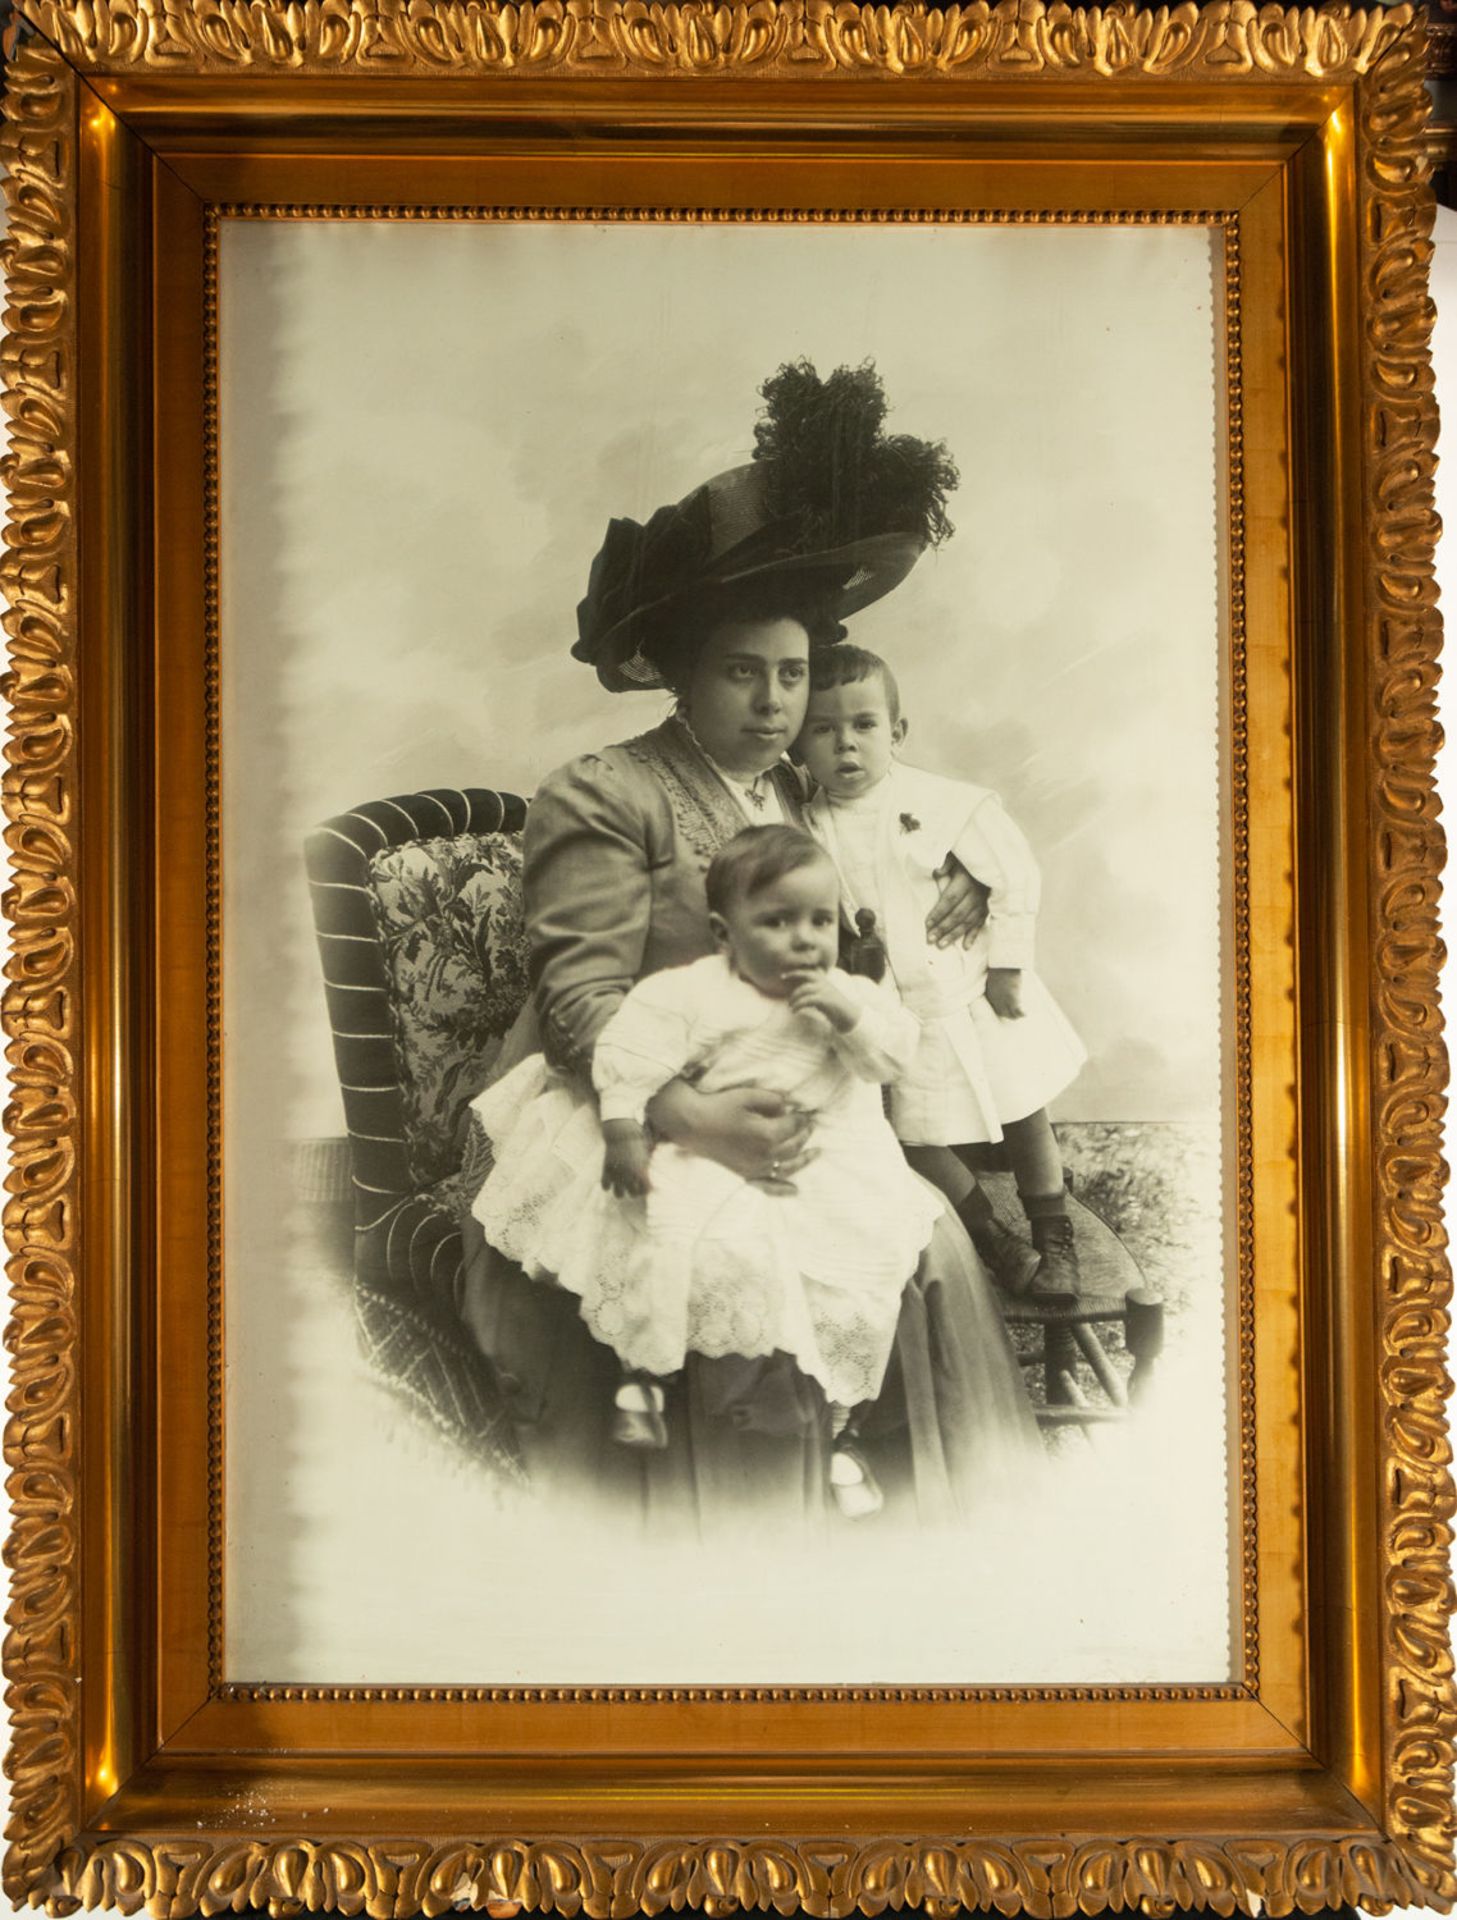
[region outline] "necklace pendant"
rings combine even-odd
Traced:
[[[767,800],[767,793],[761,789],[760,783],[757,779],[750,787],[746,789],[747,798],[754,807],[759,810],[763,809]]]

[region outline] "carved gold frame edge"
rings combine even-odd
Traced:
[[[0,148],[10,229],[2,250],[7,289],[0,371],[11,444],[2,467],[9,507],[0,577],[6,605],[8,721],[2,794],[12,881],[4,905],[12,928],[2,1009],[11,1097],[5,1120],[13,1157],[3,1218],[13,1312],[5,1335],[13,1366],[5,1440],[12,1522],[5,1555],[12,1577],[4,1655],[12,1738],[5,1768],[12,1784],[5,1887],[17,1901],[41,1889],[75,1827],[79,1803],[79,1652],[81,1633],[77,1456],[79,1327],[76,1262],[78,1127],[75,786],[77,540],[75,511],[76,393],[75,119],[79,81],[58,54],[33,43],[16,51],[9,65]]]
[[[915,1904],[944,1915],[972,1906],[1039,1915],[1199,1906],[1227,1915],[1258,1900],[1274,1915],[1328,1905],[1452,1904],[1452,1790],[1457,1701],[1446,1629],[1454,1500],[1443,1411],[1451,1279],[1440,1212],[1440,1128],[1447,1072],[1436,1002],[1441,845],[1433,780],[1438,623],[1433,571],[1435,427],[1425,275],[1431,251],[1422,36],[1411,8],[1289,11],[1232,0],[1138,14],[1019,0],[930,11],[805,0],[666,6],[635,0],[522,0],[522,5],[425,0],[27,0],[26,14],[53,44],[21,44],[9,65],[1,146],[10,223],[1,379],[11,430],[3,583],[12,709],[3,782],[13,935],[3,1005],[14,1161],[3,1218],[14,1312],[5,1337],[15,1359],[5,1444],[14,1521],[6,1554],[14,1575],[4,1659],[12,1724],[6,1892],[62,1913],[91,1905],[174,1915],[258,1906],[403,1916],[456,1906],[614,1914],[769,1906],[829,1915]],[[1360,272],[1368,295],[1361,350],[1368,722],[1377,768],[1369,828],[1376,1243],[1379,1270],[1386,1835],[1279,1842],[1265,1838],[816,1842],[811,1840],[392,1843],[202,1836],[152,1841],[75,1835],[80,1800],[78,1414],[75,1186],[77,1158],[74,776],[76,605],[75,129],[77,73],[138,69],[189,74],[251,66],[357,72],[744,70],[805,74],[1229,73],[1356,82]]]
[[[1454,1604],[1449,1575],[1454,1497],[1445,1413],[1452,1277],[1441,1205],[1446,1170],[1440,1151],[1448,1068],[1438,1000],[1440,879],[1444,854],[1433,768],[1441,736],[1435,713],[1441,630],[1433,560],[1439,528],[1433,496],[1437,418],[1430,350],[1433,305],[1426,289],[1434,214],[1424,136],[1429,111],[1419,36],[1406,30],[1369,66],[1357,86],[1359,268],[1365,293],[1361,378],[1368,715],[1376,768],[1369,825],[1372,1101],[1375,1153],[1373,1258],[1380,1283],[1377,1358],[1382,1403],[1381,1544],[1386,1571],[1383,1630],[1387,1798],[1393,1840],[1439,1877],[1446,1898],[1452,1899],[1454,1734],[1457,1710],[1448,1622]]]
[[[1411,7],[1350,9],[1330,4],[1297,10],[1245,0],[1192,1],[1140,11],[1128,0],[1083,9],[1057,0],[956,0],[948,7],[863,5],[850,0],[293,0],[21,0],[21,11],[82,73],[200,73],[249,68],[404,77],[559,72],[632,77],[676,71],[798,78],[859,75],[1024,78],[1042,71],[1095,79],[1135,71],[1162,76],[1246,74],[1281,80],[1299,74],[1337,80],[1369,71],[1397,22],[1414,20]]]

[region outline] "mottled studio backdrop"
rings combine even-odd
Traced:
[[[1038,967],[1085,1040],[1091,1060],[1054,1119],[1217,1125],[1220,1113],[1221,969],[1217,242],[1206,229],[227,222],[222,252],[226,1192],[229,1377],[230,1671],[245,1678],[1214,1679],[1226,1672],[1228,1603],[1221,1188],[1217,1152],[1202,1162],[1200,1297],[1187,1303],[1183,1405],[1158,1444],[1072,1504],[1069,1564],[1107,1523],[1167,1544],[1158,1567],[1107,1567],[1092,1583],[1029,1578],[994,1592],[955,1566],[908,1636],[897,1582],[829,1637],[821,1605],[757,1616],[752,1586],[734,1596],[720,1579],[643,1639],[640,1592],[602,1571],[592,1643],[567,1655],[541,1592],[471,1597],[469,1581],[336,1607],[330,1585],[383,1516],[444,1530],[493,1563],[461,1518],[470,1495],[373,1464],[345,1498],[338,1477],[378,1420],[348,1379],[328,1385],[341,1322],[305,1274],[287,1210],[295,1142],[344,1132],[299,852],[307,827],[362,800],[434,785],[522,790],[567,756],[653,726],[664,695],[609,696],[570,655],[576,603],[610,515],[641,518],[750,454],[759,382],[786,358],[880,366],[896,431],[947,439],[961,469],[953,539],[851,628],[895,664],[910,725],[907,759],[999,789],[1045,869]],[[393,1578],[424,1579],[406,1555]]]
[[[868,229],[253,224],[227,227],[226,623],[234,646],[230,683],[269,722],[231,744],[234,783],[267,783],[277,840],[233,853],[269,871],[296,851],[298,828],[362,800],[433,785],[493,785],[527,793],[556,761],[657,723],[664,695],[609,696],[568,652],[589,564],[611,515],[640,518],[751,453],[757,384],[782,360],[805,353],[822,369],[874,357],[892,403],[890,429],[946,439],[961,466],[953,539],[851,629],[897,668],[911,725],[906,758],[998,789],[1045,867],[1039,968],[1087,1042],[1091,1063],[1059,1108],[1065,1118],[1172,1119],[1205,1111],[1216,1086],[1215,693],[1217,617],[1211,239],[1205,230]],[[319,1027],[280,1119],[304,1136],[338,1128],[328,1035]],[[268,928],[268,963],[318,1010],[308,911],[289,888],[287,932]]]

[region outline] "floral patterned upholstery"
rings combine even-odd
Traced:
[[[527,995],[526,945],[521,906],[521,853],[516,836],[467,834],[398,844],[381,850],[369,863],[376,918],[389,979],[405,1110],[405,1133],[412,1173],[420,1186],[443,1179],[460,1164],[463,1107],[484,1083],[489,1067]]]
[[[355,1204],[355,1303],[362,1344],[371,1365],[419,1410],[510,1477],[520,1472],[517,1445],[496,1378],[461,1326],[457,1301],[463,1260],[460,1227],[470,1177],[461,1172],[469,1103],[528,993],[520,882],[523,799],[482,789],[440,789],[370,801],[320,825],[307,839],[306,859],[349,1144]]]

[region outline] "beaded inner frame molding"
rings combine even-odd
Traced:
[[[439,1913],[456,1907],[617,1915],[693,1906],[837,1915],[911,1906],[1037,1914],[1452,1904],[1454,1687],[1447,1629],[1453,1495],[1443,1411],[1450,1279],[1439,1209],[1445,1066],[1437,1015],[1436,655],[1424,26],[1409,8],[1073,7],[1036,0],[871,8],[846,0],[296,0],[22,0],[7,46],[4,395],[11,431],[4,578],[12,711],[4,784],[12,940],[4,1005],[14,1163],[5,1218],[11,1292],[9,1703],[12,1729],[6,1893],[54,1911]],[[1258,387],[1285,356],[1319,372],[1291,409],[1291,452],[1312,486],[1291,509],[1296,602],[1267,541],[1239,543],[1230,589],[1242,619],[1289,619],[1297,682],[1310,682],[1284,777],[1321,836],[1267,869],[1288,892],[1301,1030],[1299,1320],[1284,1385],[1256,1366],[1240,1392],[1255,1451],[1300,1450],[1265,1487],[1308,1489],[1284,1567],[1279,1501],[1243,1508],[1254,1589],[1304,1596],[1297,1621],[1247,1622],[1239,1681],[1212,1689],[860,1691],[228,1688],[219,1665],[215,1334],[218,1275],[207,1285],[207,1164],[175,1168],[164,1129],[175,1082],[196,1067],[203,1132],[217,1164],[216,967],[170,964],[133,912],[174,818],[150,793],[134,741],[165,733],[201,817],[194,880],[204,882],[217,698],[206,649],[157,682],[135,642],[174,594],[207,606],[216,587],[216,528],[192,504],[217,476],[207,361],[218,213],[471,215],[442,186],[411,200],[390,128],[467,101],[501,123],[639,114],[646,80],[662,125],[817,120],[916,123],[927,139],[985,124],[1078,136],[1054,210],[1014,184],[999,217],[1099,218],[1098,116],[1153,170],[1198,136],[1212,171],[1244,163],[1208,143],[1243,114],[1281,154],[1287,193],[1261,259],[1326,262],[1325,304],[1254,270],[1243,211],[1223,209],[1229,322],[1266,346],[1225,371]],[[158,1371],[160,1194],[172,1180],[195,1219],[200,1310]],[[1024,1713],[1026,1737],[994,1751],[925,1738],[935,1715]],[[355,201],[294,191],[313,154],[368,156]],[[137,474],[189,407],[196,416],[196,472]],[[178,561],[126,537],[141,495],[193,543]],[[1257,1283],[1245,1300],[1244,1362],[1279,1312]],[[879,1748],[860,1729],[878,1705],[905,1716]],[[163,983],[196,1017],[191,1050],[179,1041]],[[172,1679],[196,1640],[197,1699]],[[165,214],[187,245],[146,251]],[[1226,450],[1232,487],[1246,481],[1239,435]],[[214,895],[196,937],[217,944]],[[1282,1670],[1293,1706],[1269,1707]]]

